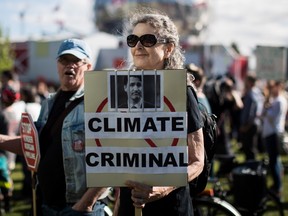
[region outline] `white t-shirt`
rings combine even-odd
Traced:
[[[288,109],[287,100],[284,96],[280,95],[279,96],[273,99],[271,103],[271,105],[267,110],[265,116],[264,114],[263,123],[262,136],[265,137],[269,136],[276,133],[283,133],[285,130],[285,125],[287,110]]]

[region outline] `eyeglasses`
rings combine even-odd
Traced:
[[[76,58],[74,60],[74,58],[72,59],[63,57],[59,57],[58,60],[58,62],[64,66],[70,65],[71,64],[75,67],[80,67],[86,64],[87,64],[87,62],[83,60],[80,60]]]
[[[135,47],[139,40],[144,47],[151,47],[158,43],[168,43],[168,40],[166,39],[157,39],[155,35],[151,34],[146,34],[139,37],[136,35],[132,34],[127,36],[127,45],[130,47]]]

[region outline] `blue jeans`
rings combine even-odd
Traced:
[[[76,211],[72,209],[72,206],[68,206],[61,208],[52,208],[46,205],[42,205],[42,208],[43,216],[105,216],[104,210],[105,204],[104,204],[100,202],[96,202],[96,203],[93,208],[93,211],[91,212],[82,212]]]
[[[269,136],[264,138],[264,140],[266,148],[269,158],[269,166],[270,168],[273,181],[274,184],[273,184],[272,188],[277,191],[280,192],[280,191],[282,187],[282,182],[281,178],[282,172],[282,165],[279,152],[279,148],[281,141],[281,135],[275,134],[273,134]]]

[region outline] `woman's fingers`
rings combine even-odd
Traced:
[[[134,181],[131,181],[129,180],[124,183],[129,187],[134,189],[138,191],[146,191],[150,193],[153,192],[153,187],[149,185],[142,183]]]
[[[150,195],[153,191],[153,187],[149,185],[143,183],[132,181],[126,181],[125,184],[129,187],[131,188],[131,199],[133,200],[134,204],[135,207],[140,208],[144,208],[145,204],[149,201]]]

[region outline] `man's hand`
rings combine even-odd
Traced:
[[[74,211],[85,212],[92,212],[95,204],[99,197],[105,192],[107,188],[89,188],[79,201],[72,206],[72,209],[76,210]]]

